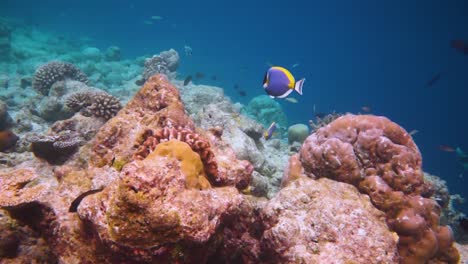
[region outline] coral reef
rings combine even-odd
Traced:
[[[104,56],[107,61],[120,61],[121,59],[121,51],[119,47],[115,46],[109,46],[105,52]]]
[[[343,115],[343,114],[333,112],[333,113],[322,116],[318,115],[315,116],[316,120],[309,120],[309,125],[311,128],[311,132],[314,132],[318,130],[318,129],[327,125],[336,119]]]
[[[91,99],[91,104],[85,108],[88,111],[94,116],[104,118],[106,121],[116,115],[119,110],[121,109],[121,105],[119,99],[114,96],[104,92],[100,92],[92,95]]]
[[[203,163],[206,174],[212,179],[216,179],[218,171],[217,164],[214,159],[214,155],[210,148],[209,142],[198,134],[188,129],[184,129],[183,127],[171,128],[166,127],[156,131],[146,130],[143,135],[140,145],[134,155],[134,159],[145,159],[160,143],[172,140],[174,139],[188,144],[192,150],[198,153]]]
[[[300,152],[300,160],[306,174],[313,178],[327,177],[335,180],[352,184],[362,192],[368,194],[376,207],[386,213],[387,223],[391,229],[397,232],[400,237],[398,247],[402,263],[424,263],[430,260],[444,261],[450,263],[457,263],[459,256],[457,251],[452,245],[454,240],[452,232],[447,226],[439,226],[440,208],[435,201],[428,198],[432,191],[431,186],[424,181],[419,150],[408,133],[396,124],[383,117],[363,115],[359,116],[346,115],[337,119],[325,127],[320,128],[313,134],[307,138]]]
[[[243,198],[239,191],[247,187],[252,168],[247,161],[237,160],[234,154],[216,135],[197,129],[186,115],[177,90],[162,75],[150,77],[146,84],[117,116],[107,122],[99,131],[92,142],[84,145],[63,165],[49,165],[38,160],[27,160],[15,168],[9,169],[0,175],[1,191],[0,207],[6,209],[13,218],[24,222],[39,232],[51,247],[59,262],[112,263],[122,261],[134,263],[169,262],[205,263],[223,241],[221,235],[223,222],[234,217]],[[175,137],[170,140],[157,144],[154,150],[143,159],[133,159],[138,141],[148,129],[155,131],[181,126],[191,130],[191,135],[199,135],[201,142],[208,143],[218,165],[216,182],[222,187],[214,187],[208,179],[201,156],[195,150],[197,146],[191,146]],[[73,199],[88,190],[103,188],[101,192],[86,196],[78,206],[78,215],[69,213],[68,209]],[[53,126],[49,133],[58,133],[74,127],[80,123],[68,121],[60,121]],[[62,140],[57,136],[47,136],[40,139],[45,144]]]
[[[304,178],[292,182],[278,193],[266,206],[262,212],[262,219],[265,230],[262,237],[262,245],[267,263],[397,263],[398,255],[395,242],[399,239],[389,231],[385,223],[385,215],[373,207],[369,200],[358,192],[355,188],[349,185],[325,179],[315,180]]]
[[[33,88],[43,95],[48,95],[51,87],[55,82],[69,79],[79,81],[84,83],[88,83],[88,78],[82,71],[72,64],[64,62],[56,61],[52,61],[38,68],[35,73],[32,84]]]
[[[280,104],[268,96],[266,95],[260,95],[250,100],[246,107],[242,108],[242,113],[254,118],[254,119],[259,121],[263,126],[268,127],[272,122],[276,122],[280,128],[286,128],[288,124],[287,118]]]
[[[39,158],[44,159],[52,164],[61,164],[65,162],[78,148],[84,141],[79,135],[78,133],[74,133],[70,131],[64,131],[60,134],[50,135],[45,135],[31,136],[29,140],[31,141],[31,149],[35,156]]]
[[[178,69],[180,57],[178,53],[173,49],[169,49],[171,50],[161,52],[159,55],[155,55],[152,57],[145,60],[144,66],[144,70],[142,75],[143,81],[148,80],[152,75],[160,73],[165,75],[171,79],[175,78],[177,67]]]
[[[302,124],[295,124],[289,127],[287,132],[288,134],[288,141],[291,145],[293,142],[297,142],[301,144],[305,141],[304,140],[309,136],[309,129],[306,125]]]
[[[8,107],[6,103],[0,100],[0,131],[8,128],[11,127],[13,121],[8,113]]]
[[[286,143],[276,139],[266,141],[261,137],[265,128],[254,120],[239,113],[242,106],[233,103],[225,97],[222,89],[204,85],[195,85],[191,83],[185,86],[180,82],[175,82],[180,90],[186,108],[196,125],[204,129],[217,132],[222,140],[230,145],[238,158],[250,161],[254,167],[250,188],[251,194],[258,196],[273,197],[279,188],[284,168],[290,154]]]

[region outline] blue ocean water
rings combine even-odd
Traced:
[[[296,105],[281,100],[290,124],[305,123],[314,116],[313,107],[322,112],[359,113],[363,106],[371,107],[373,114],[386,116],[409,130],[419,130],[414,137],[422,153],[424,170],[447,181],[450,191],[468,197],[468,174],[457,161],[455,153],[439,151],[439,145],[446,145],[468,150],[468,124],[466,103],[468,98],[468,56],[452,48],[449,42],[454,39],[468,40],[468,2],[464,1],[245,1],[134,1],[116,0],[112,1],[14,0],[1,0],[0,5],[0,16],[19,18],[41,30],[51,31],[71,38],[90,37],[95,46],[103,50],[110,45],[119,46],[126,58],[155,54],[173,47],[183,55],[184,44],[193,48],[192,57],[183,56],[179,72],[184,76],[200,71],[207,76],[217,75],[217,80],[206,79],[198,82],[222,87],[233,100],[246,104],[253,97],[264,93],[261,83],[269,63],[289,68],[297,78],[306,77],[303,96],[292,95],[300,101]],[[234,88],[236,84],[247,92],[246,96],[240,96]],[[150,25],[144,22],[157,15],[163,18]],[[440,79],[428,88],[427,83],[440,72]]]

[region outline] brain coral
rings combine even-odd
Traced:
[[[459,256],[457,250],[452,246],[453,236],[449,228],[439,226],[440,209],[436,202],[428,198],[432,192],[431,186],[423,181],[422,160],[419,150],[409,134],[402,128],[386,118],[367,115],[346,115],[337,119],[328,125],[319,129],[306,139],[300,153],[300,160],[306,174],[312,177],[326,177],[355,185],[360,191],[369,195],[374,205],[386,213],[388,226],[399,234],[399,252],[401,259],[401,263],[425,263],[430,260],[457,263]]]
[[[88,78],[82,71],[72,64],[64,62],[53,61],[41,66],[37,69],[33,78],[32,84],[33,88],[39,92],[44,95],[48,95],[49,89],[55,82],[64,80],[69,79],[76,80],[84,83],[88,83]]]

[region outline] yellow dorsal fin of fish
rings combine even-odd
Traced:
[[[291,89],[294,89],[295,83],[295,79],[293,75],[286,69],[282,67],[278,66],[274,66],[276,67],[271,67],[273,68],[282,71],[287,77],[289,81],[288,87]]]

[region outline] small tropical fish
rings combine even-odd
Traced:
[[[270,68],[265,75],[263,82],[263,86],[267,94],[272,98],[285,98],[294,90],[302,96],[302,89],[305,79],[302,79],[296,82],[292,74],[286,69],[282,67],[275,67]]]
[[[288,97],[289,98],[285,98],[285,100],[291,103],[298,103],[298,100],[296,98]]]
[[[419,131],[415,129],[408,133],[410,136],[412,136],[418,133]]]
[[[451,46],[456,50],[466,55],[467,53],[468,55],[468,45],[465,41],[461,40],[452,40],[451,42]]]
[[[265,139],[266,140],[270,139],[273,135],[273,134],[277,128],[276,122],[272,122],[272,123],[266,131],[265,131],[263,136]]]
[[[183,83],[185,87],[187,85],[191,82],[192,79],[192,76],[190,75],[186,77]]]
[[[195,74],[195,78],[200,79],[205,77],[204,73],[198,72]]]
[[[244,97],[245,96],[248,94],[243,90],[238,90],[239,95]]]
[[[361,109],[364,113],[370,113],[371,112],[371,108],[368,106],[362,106]]]
[[[192,48],[189,46],[185,45],[184,47],[184,51],[186,56],[192,56]]]
[[[152,18],[150,19],[156,20],[160,20],[164,19],[160,16],[155,15],[150,17]]]
[[[442,74],[442,72],[440,72],[436,74],[426,83],[426,87],[430,87],[437,83],[439,80]]]
[[[439,150],[446,152],[455,152],[455,149],[453,147],[445,145],[440,145],[439,148]]]
[[[301,64],[298,63],[296,63],[292,65],[292,68],[295,68],[299,66]]]
[[[90,190],[85,192],[81,194],[76,198],[74,199],[69,208],[69,212],[77,212],[77,209],[82,200],[87,196],[90,195],[100,192],[104,189],[101,186],[101,188]]]
[[[153,21],[147,20],[146,21],[145,19],[144,24],[149,25],[153,25],[154,24]]]

